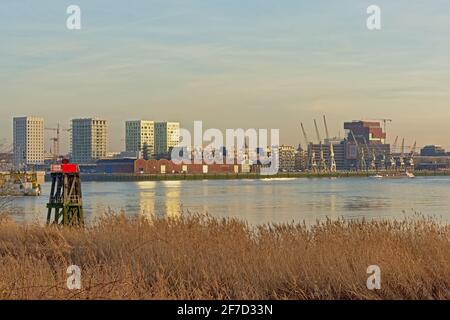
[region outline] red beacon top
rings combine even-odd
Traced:
[[[79,171],[78,165],[74,164],[69,164],[69,161],[66,159],[65,158],[62,162],[62,164],[51,165],[51,172],[54,173],[78,173]]]

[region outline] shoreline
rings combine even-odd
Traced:
[[[250,179],[254,180],[269,179],[292,178],[305,178],[309,179],[316,178],[367,178],[377,173],[371,171],[367,172],[347,172],[325,173],[307,173],[303,172],[281,173],[270,176],[265,176],[255,173],[241,174],[154,174],[81,174],[82,181],[99,182],[128,182],[151,181],[181,181],[186,180],[190,181],[201,180],[246,180]],[[444,171],[414,171],[415,176],[419,177],[430,176],[450,176],[450,170]],[[383,171],[382,174],[395,174],[399,172]],[[47,173],[45,180],[46,182],[50,181],[50,177]]]

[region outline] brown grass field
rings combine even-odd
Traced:
[[[237,220],[214,219],[208,216],[188,215],[176,220],[149,220],[142,218],[130,218],[120,215],[103,218],[94,226],[84,229],[72,229],[19,224],[4,216],[0,220],[0,299],[230,299],[298,299],[302,300],[321,299],[450,299],[450,225],[437,222],[431,218],[419,217],[402,221],[327,221],[310,226],[289,224],[252,227]],[[369,265],[379,265],[382,272],[382,290],[368,291],[366,282],[369,276],[366,272]],[[67,290],[67,268],[72,264],[82,268],[82,290]]]

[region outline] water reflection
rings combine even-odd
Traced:
[[[138,182],[136,185],[136,192],[139,204],[138,206],[140,215],[150,218],[156,217],[157,218],[163,218],[167,217],[172,218],[176,218],[180,216],[182,211],[180,198],[181,192],[181,181],[166,181],[162,182]]]
[[[219,217],[237,217],[245,220],[252,224],[276,222],[307,221],[313,222],[318,219],[345,217],[350,218],[375,218],[383,217],[400,218],[404,217],[403,211],[411,212],[411,207],[417,212],[441,217],[450,222],[450,177],[413,179],[376,181],[372,179],[306,179],[262,181],[257,180],[201,181],[127,182],[108,183],[92,182],[83,183],[83,188],[85,215],[89,221],[100,216],[111,209],[117,213],[122,211],[129,215],[141,215],[149,217],[179,217],[182,211],[194,213],[207,213]],[[37,198],[14,198],[15,218],[20,221],[33,221],[37,218],[41,221],[45,221],[46,212],[45,205],[48,200],[49,184],[43,187],[44,196]]]
[[[178,218],[181,214],[182,209],[181,208],[180,198],[181,190],[181,181],[167,181],[162,183],[165,190],[165,217],[174,218]]]
[[[148,182],[140,182],[136,183],[137,187],[137,193],[139,204],[139,213],[143,216],[149,218],[154,218],[156,210],[156,204],[155,200],[156,194],[155,195],[156,182]]]

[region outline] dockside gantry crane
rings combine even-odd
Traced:
[[[367,142],[367,141],[365,137],[363,137],[363,140],[365,145],[365,149],[368,157],[372,154],[372,158],[370,164],[370,169],[375,170],[377,169],[376,161],[376,157],[374,149],[373,148],[371,153]]]
[[[316,162],[314,149],[308,138],[306,131],[304,127],[303,123],[301,123],[301,127],[304,138],[306,145],[308,157],[308,161],[307,166],[308,170],[310,170],[314,172],[316,172],[317,168],[317,164]],[[311,149],[311,151],[308,150]]]
[[[321,139],[319,130],[318,129],[317,122],[314,118],[314,124],[318,141],[319,141],[320,151],[319,170],[319,172],[326,171],[327,171],[327,167],[324,155],[323,144]]]
[[[417,144],[417,143],[415,140],[413,147],[411,149],[408,160],[408,164],[411,169],[414,169],[415,165],[414,160]]]
[[[336,164],[334,148],[332,141],[328,140],[330,139],[328,127],[325,114],[324,116],[323,114],[324,127],[325,127],[326,138],[329,143],[329,160],[330,166],[329,168],[330,172],[336,172],[337,170],[337,164]]]
[[[364,150],[360,148],[360,146],[352,130],[350,130],[350,134],[356,146],[359,169],[363,170],[367,170],[366,160],[365,159]]]
[[[396,150],[398,141],[398,137],[397,135],[391,149],[390,162],[390,169],[395,170],[397,166],[397,162],[395,158],[394,154]]]
[[[404,169],[405,169],[405,161],[404,157],[405,145],[405,140],[403,137],[402,141],[401,150],[399,160],[399,166],[401,170]]]

